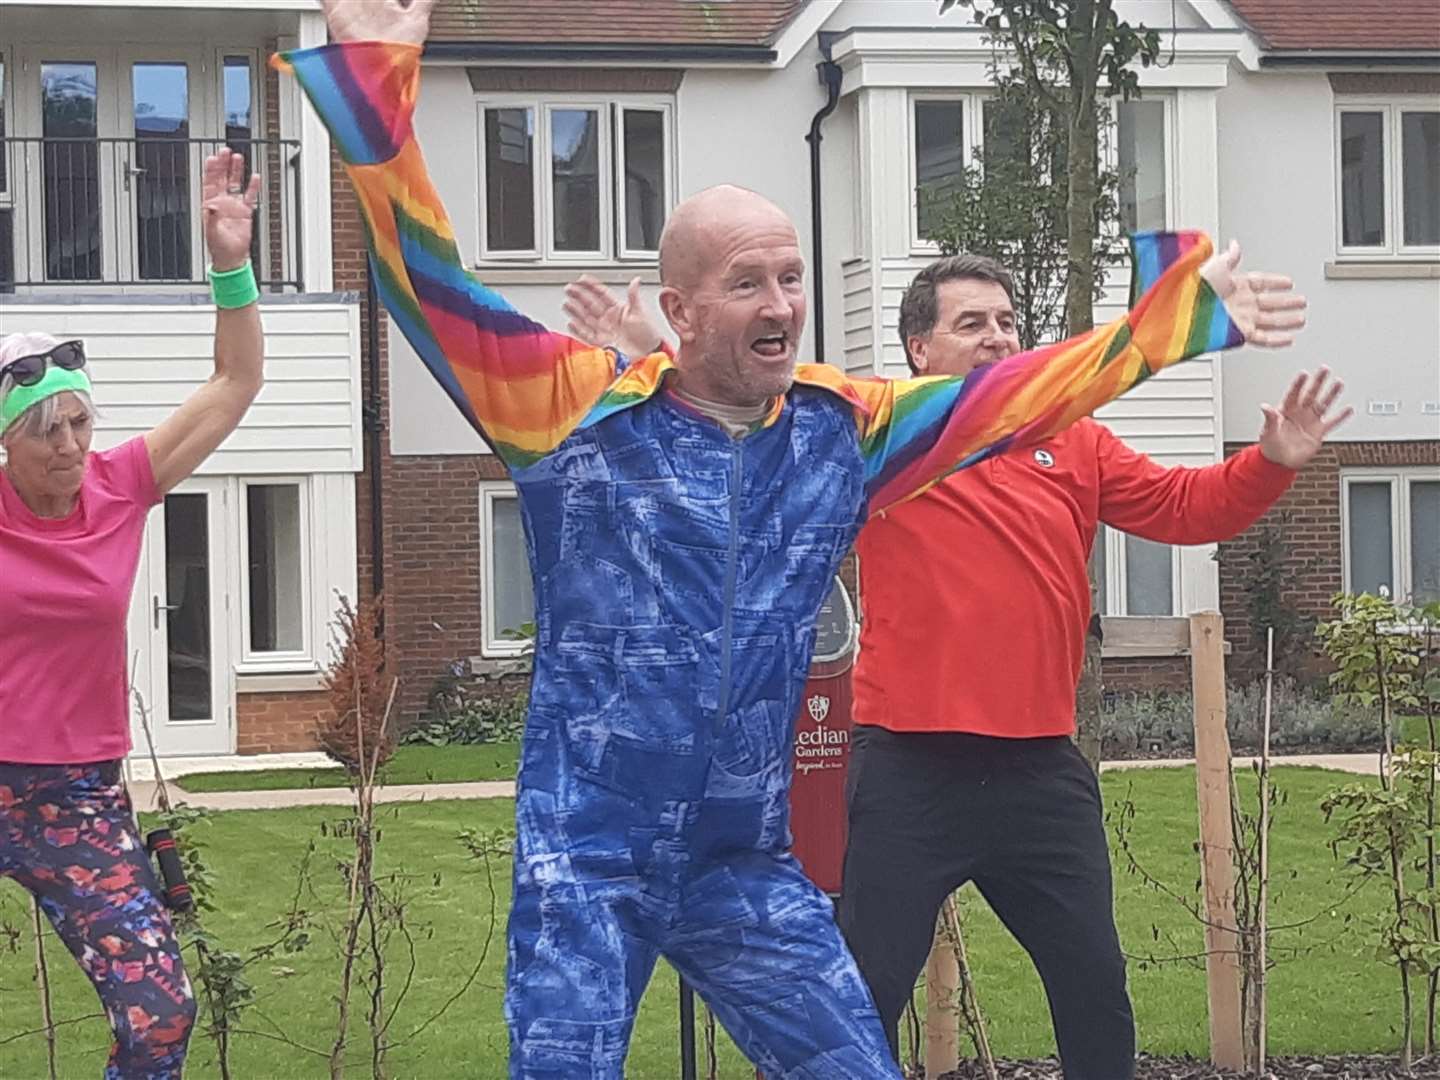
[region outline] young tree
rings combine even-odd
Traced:
[[[1434,610],[1396,602],[1382,592],[1382,596],[1341,594],[1334,599],[1336,618],[1318,625],[1315,631],[1335,669],[1329,680],[1338,698],[1378,712],[1383,742],[1379,786],[1356,782],[1332,792],[1321,805],[1327,817],[1340,826],[1331,848],[1359,878],[1387,882],[1393,906],[1376,924],[1380,939],[1379,955],[1397,966],[1401,981],[1402,1027],[1401,1066],[1409,1071],[1414,1039],[1414,980],[1424,978],[1427,988],[1423,1044],[1427,1053],[1433,1051],[1435,994],[1440,972],[1440,890],[1436,883],[1436,778],[1440,757],[1435,748],[1436,691]],[[1425,719],[1428,748],[1396,746],[1396,717],[1415,716]]]
[[[1016,86],[1021,86],[1034,108],[1047,110],[1065,132],[1064,174],[1066,178],[1064,210],[1065,329],[1071,336],[1093,328],[1093,304],[1103,280],[1103,245],[1107,244],[1106,190],[1101,181],[1101,134],[1105,100],[1112,97],[1128,98],[1139,91],[1135,65],[1149,66],[1160,54],[1159,32],[1117,18],[1113,0],[940,0],[941,15],[955,8],[971,9],[974,19],[1009,56]],[[1100,752],[1100,625],[1097,617],[1091,625],[1077,701],[1078,745],[1098,771]],[[1092,610],[1097,610],[1095,580],[1091,572]]]
[[[1030,91],[1023,79],[1004,67],[997,55],[990,68],[995,93],[985,101],[983,159],[963,169],[958,177],[937,190],[922,186],[917,193],[929,236],[946,255],[966,251],[990,255],[1008,268],[1014,281],[1018,337],[1026,349],[1066,337],[1067,243],[1067,175],[1068,135],[1064,117]],[[1114,265],[1123,255],[1124,239],[1117,226],[1121,174],[1103,166],[1098,174],[1099,199],[1096,208],[1100,228],[1090,256],[1092,280],[1101,282],[1106,265]]]

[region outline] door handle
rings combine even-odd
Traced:
[[[131,183],[132,179],[146,174],[148,170],[143,167],[139,167],[127,160],[124,164],[124,190],[128,193],[131,189]]]
[[[160,624],[162,610],[166,613],[180,611],[183,605],[179,604],[168,604],[162,603],[159,596],[156,595],[152,597],[152,607],[153,625],[154,629],[158,629]]]

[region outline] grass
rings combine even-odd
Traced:
[[[495,743],[481,745],[436,747],[423,745],[402,746],[382,771],[384,782],[390,785],[512,780],[516,777],[519,743]],[[276,769],[242,772],[200,772],[183,775],[174,782],[185,791],[200,793],[346,787],[349,781],[342,767],[327,768]]]
[[[460,830],[509,828],[514,807],[509,799],[388,806],[381,809],[381,871],[405,868],[418,964],[415,981],[395,1028],[410,1031],[458,987],[486,948],[479,980],[442,1021],[391,1055],[391,1074],[397,1078],[500,1077],[505,1072],[506,1038],[501,1009],[504,957],[503,924],[511,884],[508,860],[496,859],[489,876],[455,841]],[[1318,803],[1324,793],[1357,777],[1282,766],[1274,774],[1289,796],[1275,822],[1273,926],[1318,917],[1275,941],[1306,950],[1271,972],[1272,1053],[1391,1052],[1398,1046],[1398,975],[1375,957],[1366,919],[1384,909],[1385,895],[1371,889],[1343,903],[1347,883],[1329,853]],[[287,910],[297,881],[295,868],[312,843],[314,887],[304,895],[308,909],[334,913],[344,903],[338,867],[350,844],[332,828],[341,815],[334,807],[219,813],[197,827],[213,867],[217,908],[206,925],[229,948],[242,949],[268,939],[266,925]],[[1014,1058],[1054,1053],[1041,983],[1023,953],[973,894],[966,904],[970,954],[997,1053]],[[1134,841],[1148,870],[1189,895],[1197,879],[1194,772],[1188,768],[1106,774],[1107,808],[1128,794],[1139,808]],[[250,972],[258,1003],[244,1020],[247,1030],[282,1031],[307,1047],[325,1047],[333,1036],[336,954],[332,938],[320,932],[306,951],[260,963]],[[0,891],[0,1074],[37,1077],[45,1073],[43,1041],[32,1035],[6,1044],[6,1038],[39,1026],[26,898],[11,884]],[[1206,1053],[1204,972],[1186,964],[1154,964],[1131,959],[1131,979],[1141,1046],[1150,1053]],[[1116,897],[1122,939],[1131,954],[1200,952],[1201,927],[1174,902],[1117,870]],[[662,962],[641,1007],[627,1074],[634,1080],[669,1080],[677,1075],[676,981]],[[326,1076],[323,1060],[268,1037],[239,1035],[233,1053],[234,1075],[260,1080]],[[109,1037],[101,1020],[92,1018],[62,1030],[60,1076],[98,1074]],[[52,940],[50,952],[57,1016],[66,1020],[97,1012],[89,986]],[[205,1080],[218,1076],[212,1043],[197,1033],[187,1077]],[[722,1034],[719,1075],[727,1080],[751,1080],[751,1071]],[[362,1026],[356,1023],[353,1076],[369,1075]],[[400,974],[403,954],[397,941],[390,960]],[[4,927],[19,930],[8,950]]]
[[[437,747],[424,745],[401,746],[383,772],[383,780],[390,785],[514,780],[517,771],[519,744],[507,742],[478,745]],[[201,793],[347,787],[348,780],[343,768],[290,768],[249,771],[196,772],[183,775],[173,782],[186,791]],[[1427,743],[1423,718],[1401,718],[1399,739],[1420,745]]]

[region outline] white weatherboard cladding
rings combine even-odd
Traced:
[[[358,306],[350,302],[262,304],[266,354],[266,385],[239,428],[199,470],[198,475],[354,473],[362,468]],[[97,446],[108,447],[151,429],[181,404],[213,371],[214,310],[207,306],[184,304],[95,304],[6,303],[0,310],[0,323],[8,329],[39,328],[62,338],[75,337],[85,340],[100,418],[97,427]]]

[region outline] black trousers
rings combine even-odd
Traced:
[[[1112,880],[1098,782],[1069,738],[1005,739],[956,733],[895,733],[875,727],[856,727],[848,779],[849,837],[838,918],[898,1057],[898,1022],[931,949],[937,917],[945,898],[971,880],[1001,920],[1030,955],[1044,981],[1066,1080],[1130,1080],[1134,1075],[1135,1035],[1124,964],[1114,923]]]

